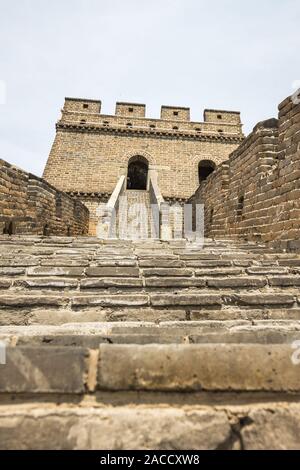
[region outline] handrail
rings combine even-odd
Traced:
[[[161,238],[162,211],[162,207],[165,202],[163,197],[161,193],[157,182],[157,178],[153,177],[153,175],[150,175],[149,182],[149,192],[151,208],[152,213],[153,227],[155,238]]]
[[[125,180],[126,178],[123,174],[119,179],[117,184],[108,202],[107,203],[106,208],[107,210],[111,210],[116,209],[117,204],[118,206],[119,198],[120,194],[123,192]]]
[[[119,179],[113,192],[109,200],[104,208],[99,206],[97,210],[97,214],[99,217],[99,222],[97,226],[97,237],[106,239],[109,238],[117,234],[112,232],[115,231],[115,226],[116,218],[120,200],[119,199],[125,188],[126,178],[123,174]]]
[[[157,204],[160,211],[161,206],[165,201],[162,195],[157,182],[157,179],[152,176],[150,176],[149,187],[150,196],[150,200],[151,204]]]

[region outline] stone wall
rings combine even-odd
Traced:
[[[279,105],[279,114],[278,119],[271,119],[258,124],[244,141],[217,170],[202,183],[191,200],[195,203],[203,203],[205,207],[205,225],[206,235],[212,237],[223,237],[227,236],[267,242],[271,242],[284,248],[293,249],[300,248],[300,104],[295,104],[290,96]]]
[[[0,233],[59,235],[80,235],[88,233],[89,211],[79,200],[74,199],[55,188],[42,179],[34,175],[27,173],[16,167],[0,159]]]

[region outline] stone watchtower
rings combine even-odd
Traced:
[[[156,195],[167,202],[184,202],[196,191],[200,181],[204,179],[237,148],[244,138],[239,112],[212,110],[204,110],[204,122],[194,122],[190,120],[190,108],[162,106],[160,119],[146,118],[146,108],[144,104],[117,102],[115,115],[101,115],[101,102],[96,100],[88,100],[72,98],[66,98],[61,118],[56,125],[57,132],[44,173],[44,178],[59,189],[81,200],[90,209],[90,234],[95,235],[97,222],[96,209],[100,203],[106,203],[118,186],[119,192],[115,194],[117,198],[122,191],[148,191],[152,189],[151,180],[154,184]]]

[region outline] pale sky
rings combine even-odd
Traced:
[[[246,135],[258,121],[277,115],[277,104],[294,91],[296,81],[300,87],[300,0],[214,0],[13,0],[9,2],[0,0],[1,12],[0,45],[0,157],[38,175],[41,175],[55,135],[55,123],[59,117],[65,96],[102,99],[102,112],[113,115],[116,101],[141,102],[147,104],[147,117],[159,117],[160,105],[190,106],[192,120],[202,121],[204,108],[241,110]]]

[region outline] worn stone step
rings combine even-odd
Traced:
[[[9,277],[13,276],[17,276],[24,275],[25,273],[25,268],[15,267],[4,267],[0,268],[0,277],[6,276],[5,277],[9,276]]]
[[[189,311],[189,318],[193,321],[217,320],[222,321],[233,320],[237,321],[243,319],[253,321],[266,319],[283,320],[288,318],[292,320],[300,320],[300,309],[296,307],[290,308],[286,308],[282,305],[272,306],[267,306],[262,309],[259,305],[256,309],[255,306],[247,306],[244,308],[240,305],[232,305],[220,310],[214,310],[204,309],[198,310],[193,306]]]
[[[164,287],[168,288],[187,287],[206,287],[206,280],[201,278],[183,277],[147,277],[145,280],[145,287]]]
[[[16,258],[7,258],[1,257],[0,260],[0,267],[20,267],[35,266],[39,264],[40,263],[40,259],[36,257],[34,258],[24,258],[20,257]]]
[[[159,324],[142,322],[138,323],[131,322],[119,323],[72,324],[53,327],[46,326],[0,327],[0,340],[11,346],[73,346],[97,349],[100,343],[113,344],[174,344],[187,343],[196,344],[201,343],[244,344],[290,344],[299,339],[300,327],[300,322],[284,321],[286,322],[259,321],[252,325],[249,321],[222,322],[218,321],[189,322],[176,322],[163,322]]]
[[[0,325],[4,326],[11,325],[61,325],[75,322],[79,324],[87,321],[97,323],[100,321],[105,322],[137,322],[150,321],[158,324],[168,321],[178,321],[181,323],[187,320],[196,322],[200,324],[206,321],[222,321],[220,322],[233,321],[238,322],[242,320],[253,322],[266,319],[273,320],[283,320],[288,319],[300,321],[300,308],[295,307],[290,308],[280,305],[261,307],[232,305],[220,308],[220,306],[204,306],[190,305],[162,307],[117,305],[113,306],[85,305],[81,307],[66,308],[64,304],[62,306],[44,305],[33,305],[31,306],[5,306],[0,308]]]
[[[189,266],[203,268],[231,267],[233,264],[233,262],[229,260],[199,260],[195,257],[193,258],[191,257],[195,255],[190,255],[187,259],[187,255],[183,257],[180,258],[182,259],[186,259],[186,266]]]
[[[206,294],[190,293],[192,294],[183,294],[173,293],[171,294],[163,294],[165,295],[157,294],[150,294],[150,299],[151,305],[160,307],[165,306],[197,305],[206,306],[210,305],[217,306],[217,305],[222,306],[222,299],[220,295]]]
[[[169,344],[131,345],[101,344],[98,349],[64,346],[26,346],[6,347],[6,364],[1,366],[0,385],[0,393],[71,394],[77,395],[98,390],[119,391],[134,390],[138,391],[191,392],[242,392],[286,392],[291,393],[300,392],[300,377],[298,368],[292,361],[293,350],[290,345],[282,344],[263,345],[262,344]]]
[[[6,450],[46,450],[50,449],[59,450],[117,450],[121,451],[135,449],[147,451],[153,449],[159,450],[174,449],[178,451],[187,449],[196,450],[231,450],[235,449],[258,450],[293,450],[299,447],[298,443],[300,412],[300,407],[298,403],[283,402],[278,404],[271,401],[259,404],[241,404],[237,409],[229,404],[219,407],[205,405],[201,407],[192,402],[185,409],[175,400],[172,406],[162,406],[156,403],[129,406],[125,401],[109,406],[91,407],[88,402],[86,406],[66,403],[50,407],[42,401],[38,404],[25,406],[20,404],[0,405],[0,427],[1,449]],[[40,428],[46,428],[48,432],[41,435]],[[14,426],[10,426],[13,419]]]
[[[227,276],[232,276],[245,274],[244,270],[241,268],[236,267],[224,268],[210,268],[206,267],[208,268],[196,269],[195,270],[195,275],[198,276],[219,276],[223,277],[229,275]]]
[[[281,266],[293,266],[300,267],[300,258],[290,258],[290,257],[286,259],[280,259],[278,260],[278,264]]]
[[[62,296],[62,294],[45,294],[41,292],[39,294],[38,292],[33,295],[29,294],[24,295],[23,293],[14,293],[14,295],[0,295],[0,307],[33,307],[31,308],[42,306],[56,306],[56,307],[65,305],[69,300],[67,297]]]
[[[142,272],[143,276],[148,277],[154,277],[158,276],[165,277],[185,277],[192,276],[193,274],[193,270],[189,269],[179,268],[147,268],[142,270]]]
[[[222,344],[214,345],[152,345],[144,346],[100,345],[100,352],[101,360],[99,364],[98,388],[109,390],[185,391],[260,391],[287,391],[296,392],[300,391],[300,377],[298,369],[292,362],[291,357],[293,351],[289,345],[226,345]]]
[[[31,278],[20,280],[14,282],[14,287],[19,287],[37,289],[75,289],[78,287],[79,283],[78,279],[65,278],[59,277],[47,277],[45,278]]]
[[[11,283],[12,281],[8,279],[0,279],[0,289],[8,289],[11,285]]]
[[[242,277],[221,278],[207,279],[207,283],[208,287],[219,288],[238,288],[242,287],[261,288],[265,287],[267,284],[267,279],[265,278],[244,277],[240,276]]]
[[[136,267],[138,262],[134,259],[125,259],[127,258],[119,259],[102,259],[102,260],[94,258],[92,262],[90,264],[91,267]]]
[[[73,258],[64,258],[54,257],[56,258],[42,259],[40,263],[42,265],[41,266],[62,267],[85,267],[89,266],[90,262],[90,260],[89,259],[85,259],[81,257],[79,259]]]
[[[72,306],[77,307],[81,307],[88,306],[86,307],[99,306],[116,306],[143,306],[148,305],[149,299],[147,295],[137,294],[127,295],[100,295],[94,296],[90,295],[82,296],[77,296],[72,298]]]
[[[85,272],[88,277],[139,277],[139,269],[135,267],[88,267]]]
[[[65,403],[50,407],[40,401],[39,404],[26,406],[18,404],[0,405],[0,446],[2,450],[96,450],[117,450],[121,451],[135,449],[141,450],[192,449],[199,450],[230,449],[237,446],[231,423],[225,410],[206,407],[201,410],[194,406],[187,410],[175,403],[172,407],[161,406],[154,403],[145,405],[129,406],[125,403],[120,405],[95,407]],[[258,439],[262,446],[271,442],[275,446],[280,443],[280,447],[292,447],[297,441],[293,433],[293,422],[300,413],[296,405],[292,408],[285,411],[280,421],[282,410],[270,405],[265,408],[257,411],[250,409],[241,411],[242,416],[246,418],[249,412],[252,418],[253,427],[243,440],[247,449],[253,447]],[[282,436],[281,440],[274,438],[270,441],[270,431],[266,435],[262,429],[266,421],[266,413],[270,413],[278,427],[278,431]],[[41,434],[41,429],[48,429],[45,433]]]
[[[84,268],[80,267],[52,267],[42,266],[40,267],[31,267],[27,269],[27,275],[30,276],[56,276],[75,277],[79,277],[83,276],[84,272]]]
[[[184,262],[177,259],[140,259],[139,262],[139,266],[142,268],[180,268],[185,267],[185,263]]]
[[[143,283],[142,279],[136,278],[130,278],[124,277],[116,278],[110,277],[112,278],[100,278],[84,279],[80,281],[80,289],[94,289],[101,288],[116,287],[131,288],[138,287],[143,288]]]
[[[287,267],[273,266],[253,266],[246,269],[246,272],[251,275],[253,274],[255,275],[259,274],[264,275],[289,274],[289,270]]]
[[[279,287],[296,287],[300,286],[300,276],[273,276],[268,278],[268,283],[269,281],[270,286]]]
[[[195,291],[194,285],[189,291],[183,289],[186,288],[185,282],[176,287],[183,290],[174,290],[174,285],[167,291],[161,291],[166,285],[157,288],[156,292],[152,290],[145,294],[141,289],[141,279],[135,278],[138,282],[130,282],[123,277],[118,283],[113,277],[110,281],[105,279],[91,279],[91,283],[81,280],[81,288],[86,289],[94,289],[108,287],[131,288],[137,288],[132,294],[124,292],[112,292],[108,294],[98,294],[87,291],[84,296],[73,290],[77,287],[76,280],[61,280],[57,279],[39,280],[30,284],[30,281],[19,281],[20,286],[24,284],[35,289],[34,294],[30,291],[6,290],[0,295],[0,307],[20,307],[35,308],[39,306],[63,306],[76,307],[83,306],[90,307],[99,306],[124,307],[132,305],[142,306],[150,304],[154,307],[189,306],[217,306],[224,308],[231,305],[248,307],[255,306],[259,308],[297,307],[300,302],[297,292],[293,293],[271,292],[250,292],[246,290],[241,290],[237,293],[231,289],[223,290],[213,288],[208,289],[203,286],[200,291]],[[59,293],[51,293],[51,288],[63,290]],[[74,289],[69,292],[63,289]]]
[[[88,371],[88,366],[89,350],[82,349],[78,347],[63,347],[59,348],[51,347],[8,347],[6,350],[6,364],[1,366],[0,383],[0,393],[64,393],[81,394],[85,392],[86,388],[86,379]]]
[[[298,302],[296,296],[289,294],[274,293],[272,294],[263,294],[259,293],[257,294],[233,294],[230,298],[231,301],[236,302],[241,305],[270,305],[268,306],[275,305],[292,305]]]

